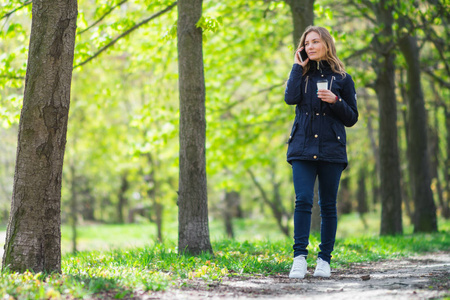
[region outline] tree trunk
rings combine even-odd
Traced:
[[[408,159],[410,156],[408,152],[410,148],[406,147],[406,162],[407,166],[405,170],[401,169],[400,171],[402,192],[402,199],[405,206],[407,216],[408,216],[411,224],[413,224],[413,218],[414,220],[413,214],[410,203],[410,199],[413,199],[412,194],[412,187],[410,178],[412,177],[412,172],[409,166],[409,161]],[[408,124],[409,124],[407,116],[407,108],[401,110],[401,115],[403,120],[406,145],[409,145],[409,128]],[[401,96],[404,102],[407,103],[407,98],[408,98],[405,86],[407,85],[404,81],[403,70],[400,73],[400,88]]]
[[[375,114],[375,110],[368,100],[365,106],[366,108],[367,119],[366,117],[367,122],[368,138],[369,136],[370,143],[375,161],[374,172],[371,177],[372,177],[372,200],[373,204],[379,203],[380,186],[379,188],[380,161],[379,148],[376,143],[375,131],[373,127],[373,117],[371,117]],[[368,95],[364,89],[363,99],[368,99]]]
[[[430,125],[428,133],[430,150],[430,163],[431,165],[430,170],[430,174],[432,179],[435,183],[438,200],[441,210],[441,214],[445,219],[449,219],[450,215],[450,210],[448,206],[446,206],[444,199],[442,183],[441,182],[438,169],[440,156],[439,153],[439,146],[438,123],[439,123],[437,113],[437,106],[435,106],[435,116],[434,118],[435,122],[434,127]]]
[[[127,172],[124,172],[121,177],[121,184],[118,197],[118,207],[117,205],[118,221],[122,225],[125,221],[124,214],[123,212],[124,208],[127,203],[127,199],[125,195],[129,187],[129,183],[127,177]]]
[[[311,213],[311,226],[310,231],[313,232],[320,232],[321,226],[321,222],[319,201],[318,182],[317,177],[316,179],[314,187],[313,205]]]
[[[339,189],[338,198],[338,206],[337,204],[338,211],[338,215],[350,214],[353,210],[352,195],[349,187],[350,183],[349,181],[349,177],[345,176],[345,177],[341,178]]]
[[[360,169],[358,173],[358,177],[357,192],[356,196],[357,198],[357,210],[361,220],[364,226],[364,230],[368,228],[368,225],[366,220],[364,216],[364,214],[368,212],[367,196],[366,181],[366,176],[367,172],[365,163],[363,164]]]
[[[438,192],[438,197],[441,208],[441,212],[442,216],[446,219],[450,219],[450,204],[449,206],[450,191],[448,188],[446,192],[446,188],[450,183],[445,180],[447,177],[446,173],[449,172],[443,157],[441,154],[439,144],[439,137],[438,126],[439,122],[438,111],[440,104],[442,101],[435,87],[435,83],[431,81],[431,88],[433,92],[434,97],[436,101],[434,109],[435,113],[434,119],[435,121],[434,128],[432,127],[430,128],[431,136],[430,140],[433,141],[430,143],[431,147],[430,151],[431,155],[431,176],[436,180]],[[439,166],[443,166],[445,169],[444,174],[444,185],[439,175]],[[448,112],[444,104],[444,111],[445,121],[449,126],[450,122],[449,120],[450,116],[446,114]],[[450,132],[447,128],[447,137],[450,137]],[[447,155],[447,161],[450,161],[450,157]],[[445,148],[450,152],[449,147]],[[447,145],[450,145],[450,141],[448,141]],[[445,202],[445,196],[448,199]]]
[[[61,272],[61,241],[60,222],[61,182],[70,99],[70,90],[72,73],[77,12],[77,0],[33,0],[32,22],[23,106],[20,117],[16,163],[10,218],[8,226],[3,263],[3,267],[15,271]]]
[[[239,212],[240,194],[235,191],[225,191],[223,197],[223,207],[222,207],[224,222],[225,227],[228,238],[233,239],[235,238],[232,221],[234,217],[236,217],[241,213]]]
[[[147,192],[152,204],[152,209],[149,216],[151,221],[156,223],[157,229],[157,239],[159,243],[162,243],[162,220],[163,206],[159,200],[158,189],[158,183],[156,179],[156,169],[157,165],[153,158],[153,156],[149,153],[146,154],[151,169],[150,173],[144,177],[148,185]],[[152,210],[154,213],[154,217],[152,217]]]
[[[305,31],[306,27],[314,24],[314,0],[286,0],[287,4],[291,7],[291,14],[293,22],[293,39],[294,49],[296,49],[300,41],[301,35]]]
[[[376,74],[375,88],[379,103],[379,139],[380,161],[380,183],[382,210],[380,232],[381,235],[395,234],[403,234],[402,224],[401,193],[400,179],[399,158],[397,139],[397,113],[395,89],[395,55],[392,43],[393,39],[392,24],[393,24],[392,7],[388,4],[386,0],[382,0],[374,5],[378,23],[382,28],[379,34],[373,38],[373,47],[376,54],[373,64]]]
[[[179,138],[180,142],[179,173],[179,195],[178,199],[179,219],[179,232],[178,241],[179,253],[199,254],[203,252],[212,252],[209,234],[205,147],[206,131],[205,106],[205,91],[202,46],[202,29],[195,26],[202,14],[202,0],[179,0],[178,5],[178,23],[177,27],[179,76],[180,120],[180,127]]]
[[[447,147],[446,148],[447,154],[445,162],[444,175],[444,179],[446,183],[446,185],[444,194],[446,195],[446,205],[449,206],[450,204],[450,112],[446,105],[445,107],[444,105],[445,113],[446,135],[446,143]]]
[[[408,139],[408,154],[412,188],[415,209],[414,216],[414,232],[437,232],[437,224],[436,207],[433,198],[431,187],[430,165],[427,141],[427,117],[421,85],[421,76],[419,56],[419,51],[416,36],[407,35],[399,40],[399,47],[407,63],[407,79],[408,113],[409,138]]]

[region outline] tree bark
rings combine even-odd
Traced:
[[[209,234],[206,171],[205,142],[206,136],[205,101],[205,90],[202,48],[202,29],[196,26],[202,14],[202,0],[180,0],[178,4],[178,23],[177,27],[179,78],[180,115],[180,127],[179,138],[180,142],[179,191],[178,203],[179,213],[179,232],[178,241],[179,253],[199,254],[203,252],[212,252]]]
[[[13,192],[10,216],[3,259],[3,268],[8,268],[13,271],[57,272],[61,272],[61,255],[60,210],[62,170],[65,146],[69,108],[77,13],[77,0],[33,0],[32,22],[23,105],[20,118]]]
[[[379,140],[380,162],[380,183],[382,210],[380,233],[381,235],[396,234],[403,234],[402,220],[400,174],[398,146],[397,141],[398,134],[397,129],[397,110],[395,90],[395,56],[392,43],[393,39],[392,24],[393,26],[392,8],[386,0],[382,0],[374,5],[374,8],[378,23],[382,28],[379,34],[374,37],[372,44],[376,55],[373,64],[377,77],[375,83],[375,88],[379,103]]]
[[[407,81],[408,115],[409,136],[408,141],[408,153],[410,172],[415,210],[414,215],[414,232],[437,232],[437,222],[436,209],[431,188],[430,163],[429,157],[427,133],[427,117],[421,83],[421,74],[419,56],[419,50],[416,36],[408,35],[399,39],[399,47],[407,63]]]
[[[305,30],[307,26],[314,25],[314,0],[286,0],[286,3],[290,6],[291,10],[291,14],[293,23],[293,39],[294,49],[296,49],[300,41],[301,36]]]

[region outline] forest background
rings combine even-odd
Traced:
[[[177,221],[179,103],[176,28],[177,14],[172,1],[135,1],[85,1],[79,2],[70,113],[62,183],[62,222],[73,226],[100,223],[155,223],[157,231],[148,234],[150,240],[164,240],[165,228],[173,228]],[[225,230],[211,231],[212,236],[225,233],[234,237],[232,218],[277,225],[281,234],[291,237],[294,200],[290,167],[285,160],[286,145],[293,119],[294,110],[283,102],[285,83],[292,65],[297,33],[293,31],[290,1],[229,1],[204,1],[201,25],[205,31],[203,45],[206,93],[208,202],[210,220],[223,222]],[[428,169],[430,186],[438,217],[449,218],[450,178],[450,119],[448,47],[449,4],[444,1],[394,1],[392,35],[383,40],[391,47],[385,52],[392,54],[395,79],[392,92],[398,135],[399,173],[384,173],[400,186],[401,205],[394,209],[407,217],[402,222],[413,224],[417,204],[414,200],[414,169],[411,165],[410,87],[407,82],[409,66],[400,42],[404,35],[415,36],[419,53],[420,84],[423,92],[426,135],[420,142],[427,146]],[[341,215],[357,212],[361,215],[371,211],[383,218],[381,182],[383,152],[380,148],[383,110],[379,106],[377,83],[377,63],[381,53],[374,42],[386,27],[370,9],[371,1],[347,1],[344,6],[342,2],[322,0],[314,3],[315,24],[328,28],[335,39],[339,57],[343,60],[357,87],[360,121],[347,131],[349,166],[342,177],[338,208]],[[0,49],[0,104],[1,130],[0,200],[1,222],[7,225],[13,184],[18,125],[22,102],[31,22],[31,1],[11,1],[2,7]]]

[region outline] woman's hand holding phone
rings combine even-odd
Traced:
[[[302,47],[296,51],[295,58],[295,62],[303,67],[305,67],[308,62],[309,62],[309,59],[307,55],[305,49],[304,51],[304,47]]]

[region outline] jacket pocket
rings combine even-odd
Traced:
[[[294,135],[296,131],[298,126],[297,122],[295,122],[291,131],[291,133],[287,142],[286,143],[286,144],[290,144]]]
[[[338,125],[334,123],[333,125],[332,123],[332,127],[336,140],[343,145],[346,145],[346,134],[345,129],[343,125],[342,126],[338,126]],[[340,128],[341,127],[343,128]]]
[[[304,121],[305,123],[306,117],[305,120],[299,119],[295,124],[293,127],[290,138],[288,142],[288,146],[287,155],[288,158],[300,157],[304,151],[305,145],[305,140],[306,140],[304,124],[303,125]]]

